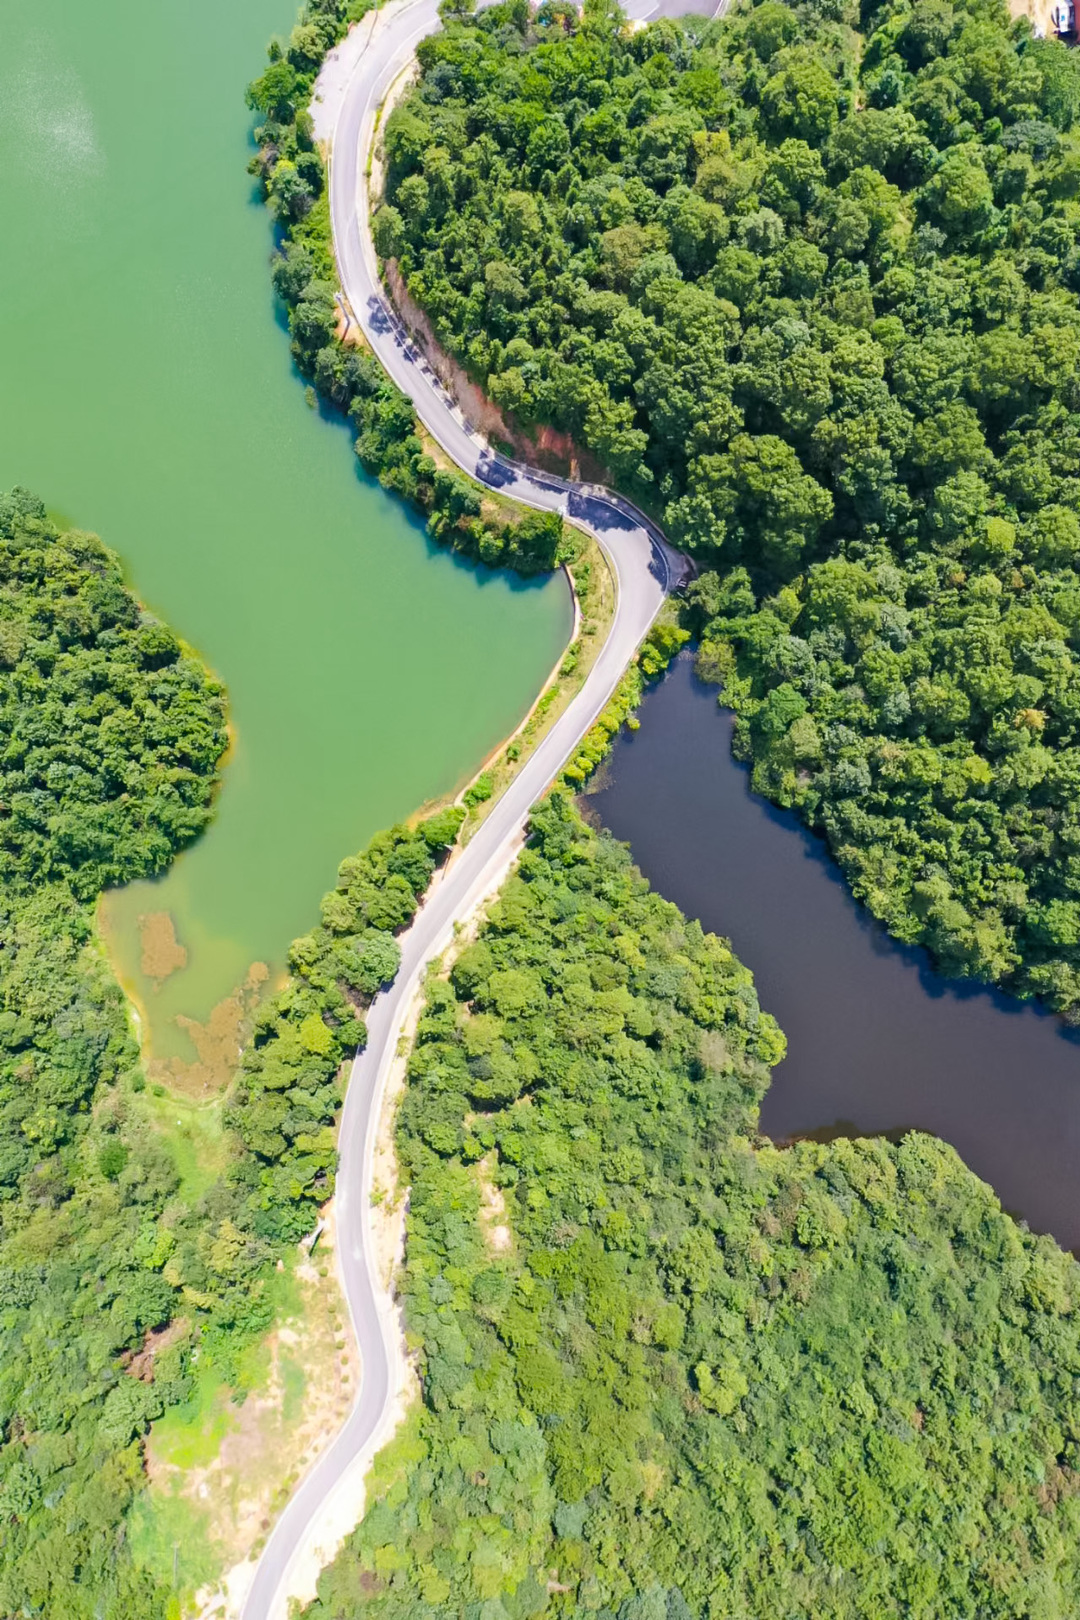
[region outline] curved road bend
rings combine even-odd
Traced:
[[[337,1185],[339,1265],[362,1363],[359,1396],[343,1426],[301,1482],[268,1538],[243,1610],[244,1620],[284,1620],[300,1560],[336,1521],[333,1498],[348,1499],[387,1437],[402,1376],[401,1332],[393,1301],[380,1284],[370,1223],[373,1159],[381,1101],[407,1012],[425,968],[452,940],[454,924],[496,886],[516,847],[531,808],[561,769],[603,709],[685,564],[656,527],[617,495],[533,472],[495,454],[473,433],[406,333],[383,293],[368,225],[366,171],[377,112],[392,84],[413,56],[417,42],[438,26],[436,0],[391,0],[351,52],[355,58],[333,134],[330,198],[336,253],[343,290],[379,360],[396,384],[410,396],[425,427],[464,472],[526,504],[562,512],[593,534],[609,559],[619,586],[615,616],[608,638],[583,687],[531,756],[471,840],[439,877],[408,931],[401,937],[402,963],[393,985],[377,997],[367,1016],[367,1046],[354,1060],[342,1114]],[[638,0],[632,10],[654,11],[654,0]]]

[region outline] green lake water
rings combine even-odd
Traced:
[[[268,278],[270,220],[252,193],[244,86],[262,67],[266,39],[295,20],[292,0],[0,0],[0,357],[0,487],[30,485],[62,519],[96,531],[122,555],[139,596],[200,651],[228,686],[235,740],[211,830],[163,879],[106,897],[106,928],[121,976],[148,1013],[155,1054],[194,1056],[176,1014],[203,1022],[257,960],[279,968],[290,939],[311,925],[340,858],[383,827],[466,778],[523,714],[568,636],[571,609],[561,580],[529,587],[461,565],[429,545],[420,522],[359,472],[347,433],[308,408],[273,307]],[[157,988],[140,973],[140,915],[169,911],[188,963]]]

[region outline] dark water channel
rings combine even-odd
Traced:
[[[820,839],[749,791],[748,771],[730,757],[731,716],[717,707],[716,690],[695,680],[690,657],[683,657],[640,709],[641,730],[621,737],[590,805],[616,836],[630,842],[636,862],[653,885],[708,929],[726,936],[754,975],[761,1004],[775,1016],[787,1035],[788,1052],[761,1107],[761,1129],[777,1141],[805,1135],[896,1133],[917,1127],[945,1138],[996,1192],[1007,1209],[1080,1251],[1080,1042],[1053,1017],[993,992],[939,979],[922,951],[896,945],[851,897]]]

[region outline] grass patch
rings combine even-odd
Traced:
[[[221,1554],[215,1537],[210,1511],[177,1492],[171,1494],[157,1493],[152,1497],[146,1492],[137,1498],[130,1513],[128,1534],[132,1556],[137,1565],[149,1570],[161,1580],[172,1583],[178,1601],[173,1611],[179,1620],[182,1599],[191,1595],[202,1585],[216,1578],[221,1566]]]
[[[567,648],[554,676],[543,690],[524,724],[483,766],[480,774],[463,795],[469,812],[460,836],[465,844],[494,806],[527,758],[580,691],[607,638],[616,607],[616,585],[607,559],[595,540],[582,531],[574,531],[580,548],[569,568],[579,616],[577,632]],[[483,781],[484,798],[470,797],[472,787]]]
[[[307,1376],[304,1366],[289,1350],[283,1349],[280,1355],[279,1366],[283,1385],[282,1420],[287,1427],[298,1419],[302,1411],[304,1395],[307,1387]]]
[[[148,1088],[136,1098],[138,1108],[169,1148],[180,1177],[180,1196],[189,1204],[195,1204],[220,1177],[229,1162],[230,1150],[222,1119],[222,1098],[196,1102],[162,1089],[159,1093]]]
[[[220,1370],[212,1366],[207,1366],[199,1372],[193,1393],[187,1401],[171,1409],[153,1425],[152,1445],[155,1462],[184,1471],[209,1465],[218,1453],[225,1436],[239,1427],[238,1407],[233,1398],[233,1389],[225,1380]]]

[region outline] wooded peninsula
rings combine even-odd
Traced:
[[[631,33],[608,5],[495,6],[420,43],[421,80],[386,128],[387,194],[374,233],[446,344],[518,424],[555,426],[586,447],[706,570],[686,604],[702,672],[722,683],[758,788],[824,831],[855,892],[900,940],[928,945],[944,972],[981,977],[1080,1018],[1080,821],[1078,817],[1080,458],[1080,141],[1080,65],[1060,42],[1036,38],[995,0],[852,6],[816,0],[791,8],[768,0],[715,23],[661,21]]]

